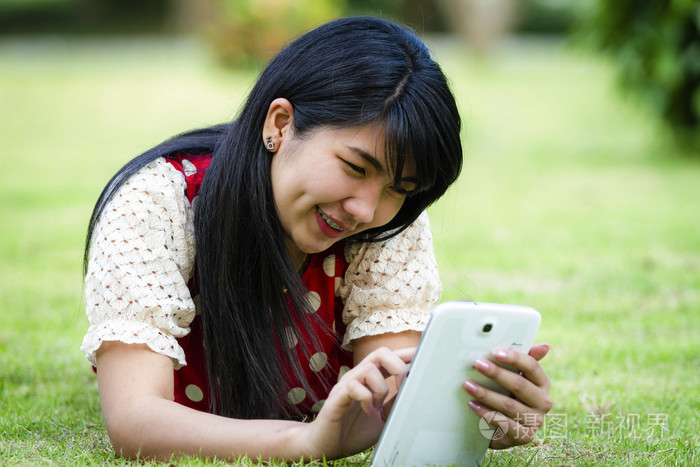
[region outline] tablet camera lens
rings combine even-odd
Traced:
[[[494,326],[490,323],[485,323],[482,329],[482,332],[487,333],[491,331],[493,327]]]

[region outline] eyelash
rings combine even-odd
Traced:
[[[366,174],[365,169],[349,162],[345,160],[343,160],[350,168],[350,169],[359,174],[364,175]]]
[[[366,173],[365,169],[361,167],[351,163],[349,161],[342,159],[345,164],[352,170],[357,173],[364,176]],[[401,196],[407,196],[412,192],[399,187],[391,187],[392,191],[393,191]]]
[[[392,187],[391,189],[398,194],[402,196],[408,196],[410,192],[409,191],[399,187]]]

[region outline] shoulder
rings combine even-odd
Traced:
[[[411,226],[386,241],[351,245],[346,248],[349,265],[339,291],[344,302],[343,321],[348,324],[343,346],[350,349],[352,340],[367,336],[408,331],[422,331],[432,310],[440,299],[441,285],[432,246],[432,241],[427,214],[423,213]]]

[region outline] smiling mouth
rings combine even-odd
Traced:
[[[343,232],[344,230],[343,228],[334,222],[317,206],[316,205],[316,209],[319,214],[326,224],[332,229],[339,232]]]

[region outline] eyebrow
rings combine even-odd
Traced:
[[[377,170],[383,173],[388,173],[388,172],[383,165],[377,158],[363,150],[357,147],[353,146],[347,146],[349,150],[350,150],[366,161],[371,165]],[[417,177],[398,177],[397,181],[398,183],[405,182],[417,184]]]

